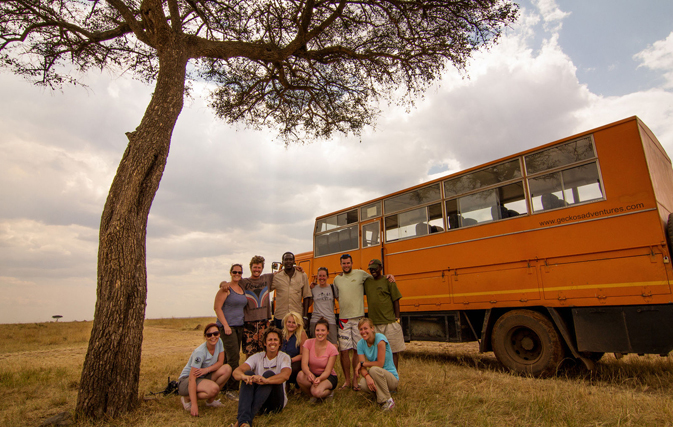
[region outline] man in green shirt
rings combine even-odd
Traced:
[[[403,298],[395,282],[390,280],[386,277],[382,276],[382,263],[379,259],[374,259],[369,262],[368,269],[371,273],[371,277],[367,278],[364,283],[364,290],[367,297],[368,311],[368,316],[374,323],[376,332],[381,333],[386,336],[390,345],[393,356],[393,361],[397,370],[399,370],[398,363],[398,354],[405,350],[405,346],[403,332],[399,322],[400,318],[399,300]]]

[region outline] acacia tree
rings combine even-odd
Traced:
[[[188,79],[213,82],[209,101],[219,117],[230,123],[241,122],[251,127],[274,127],[285,140],[327,138],[335,131],[358,134],[363,127],[373,123],[380,100],[410,103],[450,65],[463,69],[473,51],[495,42],[504,27],[515,20],[518,7],[506,0],[5,0],[0,2],[0,60],[3,66],[39,84],[58,89],[65,83],[75,83],[89,69],[107,69],[130,74],[155,85],[153,95],[137,129],[127,133],[128,143],[113,181],[100,221],[95,318],[80,382],[77,412],[91,417],[116,416],[136,407],[142,338],[146,301],[146,228],[149,211],[165,167],[174,126],[182,108]]]

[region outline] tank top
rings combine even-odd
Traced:
[[[222,306],[222,310],[229,326],[242,326],[244,323],[244,310],[248,303],[247,297],[243,294],[238,294],[232,288]],[[218,318],[217,322],[218,326],[223,326]]]

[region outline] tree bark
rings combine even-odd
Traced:
[[[114,417],[134,409],[138,403],[138,388],[147,288],[146,256],[146,231],[149,212],[166,164],[173,129],[183,106],[187,57],[178,34],[158,48],[159,72],[154,94],[139,126],[134,132],[127,133],[129,142],[115,176],[103,211],[100,225],[97,279],[97,299],[92,331],[82,373],[76,411],[80,414],[92,418]]]

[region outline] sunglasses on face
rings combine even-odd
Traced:
[[[207,338],[213,337],[214,336],[218,336],[220,335],[219,331],[217,331],[215,332],[207,333],[205,334]]]
[[[242,271],[232,271],[232,274],[242,274]]]

